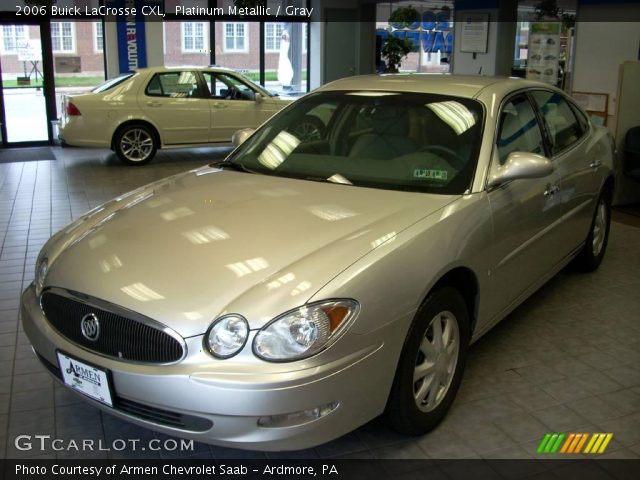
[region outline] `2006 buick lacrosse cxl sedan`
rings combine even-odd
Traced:
[[[584,112],[558,89],[525,80],[478,77],[402,75],[354,77],[334,82],[293,103],[256,131],[236,133],[237,149],[224,161],[147,185],[96,208],[54,236],[42,247],[33,283],[22,295],[23,326],[40,360],[57,379],[97,407],[151,429],[215,444],[265,450],[298,449],[329,441],[384,413],[395,429],[412,435],[427,432],[443,418],[458,391],[469,343],[476,340],[571,260],[585,271],[597,268],[607,245],[612,187],[612,141],[605,129],[590,124]],[[313,135],[297,136],[294,127],[304,120],[317,126]]]

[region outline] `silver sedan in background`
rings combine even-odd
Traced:
[[[411,75],[351,77],[325,86],[290,105],[257,130],[236,133],[237,148],[225,161],[152,183],[96,208],[48,240],[38,257],[34,283],[22,295],[21,321],[38,357],[55,378],[95,406],[134,423],[170,434],[220,445],[265,450],[301,449],[332,440],[383,414],[399,432],[423,435],[439,423],[453,402],[460,383],[468,347],[570,261],[585,272],[597,268],[606,250],[613,187],[611,138],[605,129],[591,124],[584,112],[563,92],[544,84],[519,79]],[[296,128],[302,122],[315,125],[313,134],[300,135]]]

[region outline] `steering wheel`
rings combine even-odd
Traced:
[[[436,154],[444,154],[444,159],[454,168],[459,171],[463,169],[466,165],[466,160],[455,151],[449,148],[439,145],[430,145],[420,150],[423,152],[433,152]]]

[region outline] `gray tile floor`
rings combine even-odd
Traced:
[[[32,281],[35,258],[41,246],[51,234],[87,210],[119,194],[156,179],[204,164],[210,159],[224,157],[225,149],[208,149],[162,152],[148,167],[124,167],[107,151],[54,148],[57,161],[0,164],[0,403],[0,456],[7,458],[177,458],[319,458],[336,457],[359,458],[533,458],[543,434],[554,431],[613,432],[614,436],[604,456],[618,458],[640,458],[640,247],[640,228],[617,221],[613,223],[608,253],[599,271],[593,274],[561,273],[471,348],[467,368],[459,395],[447,419],[430,435],[414,438],[397,435],[377,419],[334,442],[304,451],[266,454],[196,444],[193,451],[134,451],[129,446],[121,451],[57,451],[49,446],[26,451],[15,448],[17,435],[49,435],[71,445],[70,441],[94,440],[95,448],[110,446],[113,439],[166,440],[166,436],[129,424],[89,406],[54,383],[33,356],[18,320],[19,294]]]

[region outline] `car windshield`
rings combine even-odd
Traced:
[[[305,96],[277,115],[233,153],[229,160],[239,169],[256,173],[385,189],[448,194],[460,194],[469,188],[475,169],[482,127],[483,109],[479,103],[469,99],[432,94],[371,91],[346,91],[342,92],[322,92]]]
[[[129,73],[106,81],[91,90],[92,93],[101,93],[114,87],[118,85],[128,79],[134,75],[133,73]]]

